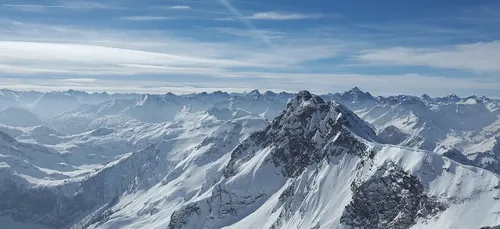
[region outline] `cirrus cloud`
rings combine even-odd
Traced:
[[[279,12],[275,11],[272,11],[268,12],[259,12],[252,15],[246,18],[253,20],[293,20],[312,19],[316,19],[324,17],[322,14],[313,14],[293,13]]]
[[[172,6],[167,7],[171,9],[175,9],[184,10],[191,9],[191,8],[190,6],[182,5],[176,5]]]
[[[160,21],[172,19],[170,17],[160,16],[128,16],[126,17],[121,17],[120,19],[124,20],[133,21]]]
[[[454,69],[467,70],[481,72],[500,72],[500,66],[497,61],[500,60],[500,41],[494,41],[490,42],[484,42],[458,45],[447,48],[435,49],[437,48],[422,48],[396,47],[384,49],[366,50],[361,53],[357,58],[358,60],[374,64],[389,65],[416,66],[424,66],[436,68]]]

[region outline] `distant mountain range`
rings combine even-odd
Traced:
[[[474,96],[462,98],[455,95],[433,98],[427,95],[419,97],[406,95],[377,97],[356,87],[344,93],[314,95],[306,91],[295,93],[258,92],[238,93],[215,92],[184,95],[167,94],[161,95],[90,93],[73,90],[49,93],[0,90],[0,225],[18,229],[148,228],[308,228],[478,228],[500,226],[500,100]]]

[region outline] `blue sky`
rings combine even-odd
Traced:
[[[253,89],[283,91],[295,91],[306,89],[316,93],[343,91],[356,86],[376,94],[428,94],[438,96],[453,93],[464,95],[474,94],[500,97],[500,3],[496,1],[403,1],[341,0],[337,1],[277,0],[270,1],[242,0],[107,0],[101,1],[37,0],[1,0],[0,8],[0,87],[16,89],[53,90],[71,89],[94,91],[162,93],[170,92],[181,93],[222,90],[239,92]]]

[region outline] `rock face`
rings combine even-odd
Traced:
[[[3,216],[9,216],[15,221],[31,223],[47,226],[53,228],[63,228],[69,224],[72,220],[76,219],[91,206],[87,205],[84,199],[78,197],[70,198],[63,195],[57,194],[57,190],[49,188],[35,188],[31,189],[17,186],[17,185],[11,182],[3,183],[5,186],[0,192],[0,196],[6,199],[0,202],[0,209],[3,212],[9,212],[9,214],[0,214]]]
[[[346,151],[359,156],[363,156],[367,154],[365,145],[358,140],[352,133],[356,133],[360,136],[364,136],[369,139],[376,139],[374,131],[363,121],[343,106],[334,102],[326,102],[318,96],[312,95],[306,91],[301,91],[289,103],[286,110],[274,120],[272,124],[263,131],[252,134],[248,140],[235,149],[226,170],[226,176],[228,177],[235,174],[235,164],[238,160],[248,158],[252,154],[247,154],[250,146],[255,145],[262,148],[272,148],[271,159],[276,167],[282,167],[282,172],[285,177],[295,177],[302,173],[305,168],[311,164],[320,162],[323,159],[330,156],[334,156]]]
[[[434,199],[426,195],[423,186],[417,178],[405,172],[394,164],[391,164],[386,167],[380,169],[378,173],[370,179],[359,184],[353,182],[351,187],[353,194],[352,200],[345,210],[340,220],[344,224],[356,228],[368,229],[371,228],[389,229],[408,228],[415,224],[417,219],[423,219],[434,216],[441,211],[445,210],[445,206]]]
[[[396,127],[392,125],[385,128],[378,133],[378,136],[381,141],[386,144],[390,144],[397,145],[402,143],[410,137],[409,135],[404,133]]]

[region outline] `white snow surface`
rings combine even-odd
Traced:
[[[295,120],[289,122],[278,119],[296,117],[301,111],[318,109],[317,100],[297,99],[291,94],[253,91],[249,93],[231,94],[220,92],[185,95],[156,95],[89,93],[74,91],[42,93],[0,90],[0,200],[0,224],[8,228],[62,229],[175,228],[351,228],[340,220],[355,194],[351,185],[377,178],[385,167],[394,165],[414,177],[423,185],[426,195],[441,203],[446,208],[431,217],[417,219],[410,228],[476,228],[500,225],[500,177],[494,166],[500,164],[500,101],[484,97],[460,98],[454,95],[440,98],[401,96],[376,98],[356,88],[347,93],[321,96],[326,100],[332,100],[326,113],[315,113],[305,124]],[[342,123],[346,130],[367,147],[365,156],[351,154],[345,150],[313,162],[295,177],[288,177],[274,161],[276,150],[289,142],[265,144],[248,140],[252,134],[280,123],[288,124],[279,131],[314,130],[309,139],[327,152],[335,151],[335,142],[344,137],[339,132],[326,139],[329,120]],[[235,163],[235,173],[228,177],[225,172],[237,148],[245,146],[247,156]],[[388,144],[371,129],[380,132],[390,126],[392,134],[397,130],[401,142]],[[461,161],[446,154],[451,149],[457,149],[467,161]],[[4,201],[18,198],[20,204]],[[272,134],[260,141],[272,140]]]

